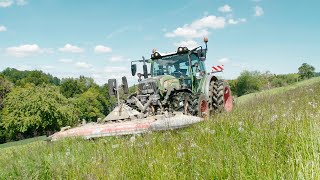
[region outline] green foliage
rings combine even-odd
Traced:
[[[5,77],[9,79],[10,81],[19,86],[23,86],[26,84],[31,83],[35,85],[49,84],[58,85],[60,84],[60,79],[56,78],[58,77],[53,77],[53,76],[49,74],[45,74],[44,72],[36,70],[30,71],[20,71],[16,69],[12,68],[6,68],[2,73]]]
[[[238,80],[236,79],[232,80],[228,80],[228,83],[229,85],[233,96],[237,96],[237,88]]]
[[[7,96],[4,102],[4,107],[2,115],[2,124],[6,131],[9,139],[15,139],[20,138],[17,136],[30,137],[37,135],[41,135],[59,130],[62,126],[73,125],[78,121],[78,111],[71,102],[59,93],[58,87],[50,86],[45,86],[41,87],[30,84],[25,87],[18,87],[13,89]]]
[[[308,79],[315,76],[315,68],[313,66],[306,63],[303,63],[298,69],[299,72],[298,72],[300,76],[301,79]]]
[[[92,141],[77,139],[67,139],[51,143],[41,141],[31,144],[0,149],[0,176],[4,179],[320,179],[320,158],[319,154],[320,140],[320,114],[319,110],[320,104],[320,87],[319,79],[310,85],[302,84],[297,88],[291,88],[271,94],[266,91],[253,96],[244,103],[236,104],[234,112],[218,114],[211,119],[184,129],[162,132],[152,132],[141,135],[103,138]]]
[[[239,77],[237,79],[228,81],[230,86],[233,93],[233,95],[242,96],[242,95],[260,91],[261,90],[263,90],[290,85],[299,81],[299,75],[297,74],[286,74],[280,75],[272,74],[268,71],[264,73],[259,72],[255,71],[249,72],[251,71],[243,71]]]
[[[81,77],[77,79],[73,78],[69,78],[63,79],[60,86],[60,90],[63,95],[68,98],[72,97],[76,97],[76,96],[81,94],[87,91],[89,88],[94,87],[98,87],[98,85],[93,82],[95,81],[91,78],[88,78],[83,76],[79,76]]]
[[[10,92],[10,91],[13,86],[13,84],[2,75],[0,75],[0,111],[3,107],[3,101],[5,97],[6,94]]]
[[[264,78],[260,78],[262,77],[260,72],[255,71],[251,72],[249,71],[245,71],[241,73],[237,80],[237,83],[236,92],[238,96],[259,91],[262,88],[263,84],[266,84],[266,80]]]
[[[5,98],[5,97],[11,90],[13,86],[13,84],[2,75],[0,73],[0,144],[6,142],[6,135],[5,130],[1,123],[2,121],[1,115],[3,106],[3,102]]]
[[[281,87],[289,85],[294,83],[298,81],[299,79],[299,75],[297,74],[287,74],[285,75],[275,75],[271,82],[272,87]]]
[[[109,113],[109,108],[110,104],[106,98],[106,97],[101,94],[99,88],[91,87],[91,88],[86,91],[86,92],[82,94],[75,100],[76,104],[80,111],[80,119],[84,119],[88,121],[97,121],[98,118],[102,118]]]

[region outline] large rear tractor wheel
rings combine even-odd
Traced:
[[[216,81],[212,81],[210,84],[210,92],[209,90],[210,96],[210,110],[214,112],[220,112],[224,111],[228,112],[232,111],[233,105],[232,95],[230,87],[227,82],[226,82],[222,80],[218,80]]]

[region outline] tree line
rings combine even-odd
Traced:
[[[61,79],[37,70],[31,71],[21,71],[12,68],[8,68],[0,73],[0,143],[42,135],[49,135],[58,130],[64,126],[72,126],[78,124],[84,120],[88,122],[97,121],[97,119],[105,117],[112,109],[115,105],[115,98],[109,96],[107,84],[100,86],[96,84],[92,78],[81,76],[78,78],[69,78]]]
[[[286,74],[279,74],[281,75],[273,74],[268,71],[263,73],[258,71],[243,71],[237,79],[231,80],[228,81],[230,85],[232,92],[234,96],[240,96],[251,93],[257,92],[259,91],[273,88],[278,87],[286,86],[302,80],[308,79],[316,76],[320,76],[320,73],[316,73],[314,68],[313,66],[306,63],[303,63],[298,69],[298,73]]]

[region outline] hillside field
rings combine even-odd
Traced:
[[[30,143],[14,145],[7,144],[0,146],[0,179],[143,179],[277,179],[320,179],[320,78],[315,78],[290,86],[248,95],[238,98],[233,112],[218,114],[207,121],[176,131],[154,132],[140,135],[102,138],[89,141],[81,139],[67,139],[56,142],[37,141]]]

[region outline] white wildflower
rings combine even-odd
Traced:
[[[114,144],[113,146],[112,144],[112,149],[115,149],[119,147],[119,144]]]
[[[134,136],[133,135],[130,139],[130,142],[133,143],[136,141],[136,137]]]
[[[206,128],[205,127],[204,132],[206,132],[210,134],[215,134],[215,130],[213,129]]]
[[[308,105],[313,106],[311,107],[316,108],[317,107],[317,103],[315,102],[308,102]]]
[[[243,132],[244,130],[244,129],[241,125],[238,129],[239,132]]]
[[[197,144],[195,143],[191,143],[190,147],[195,148],[193,147],[197,147]]]
[[[66,156],[69,156],[70,155],[70,151],[69,147],[66,151]]]
[[[181,157],[185,154],[184,153],[179,151],[178,153],[177,151],[177,157],[179,158],[183,158]]]
[[[278,115],[273,115],[271,118],[271,120],[272,122],[278,119]]]

